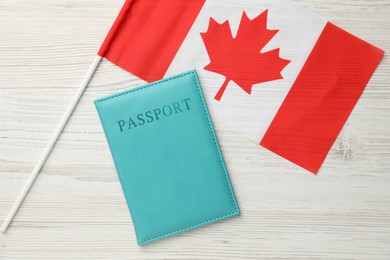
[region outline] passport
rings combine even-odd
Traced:
[[[196,72],[193,70],[133,89],[96,100],[95,104],[106,136],[132,219],[138,244],[143,245],[156,240],[241,214],[236,199],[201,88]]]

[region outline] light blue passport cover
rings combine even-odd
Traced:
[[[201,89],[196,72],[191,71],[134,89],[96,100],[95,103],[106,135],[132,218],[138,243],[140,245],[233,216],[239,215],[239,210],[219,146]]]

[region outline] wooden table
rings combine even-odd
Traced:
[[[6,234],[0,234],[0,259],[121,259],[162,258],[226,258],[363,259],[390,259],[390,59],[386,55],[328,156],[317,177],[239,135],[221,124],[216,124],[217,132],[242,212],[241,216],[156,242],[144,247],[137,246],[130,217],[105,138],[93,104],[93,99],[142,84],[142,81],[106,61],[101,64],[90,85],[17,216]],[[93,59],[97,50],[125,0],[85,0],[81,1],[61,0],[0,0],[0,222],[4,219]],[[341,27],[390,52],[390,0],[298,0],[299,4],[327,18]]]

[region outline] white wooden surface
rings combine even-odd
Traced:
[[[143,82],[106,61],[102,63],[32,190],[7,233],[0,235],[0,259],[131,259],[180,258],[225,259],[229,258],[358,259],[390,259],[390,60],[386,55],[327,158],[318,176],[313,175],[262,148],[220,124],[216,124],[217,132],[242,212],[241,216],[156,242],[144,247],[137,247],[131,221],[109,151],[92,100],[137,85]],[[2,222],[87,70],[124,0],[0,0],[0,221]],[[297,0],[300,4],[387,51],[390,51],[390,0]]]

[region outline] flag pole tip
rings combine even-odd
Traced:
[[[4,233],[6,232],[7,228],[7,227],[3,225],[2,227],[1,225],[1,232]]]

